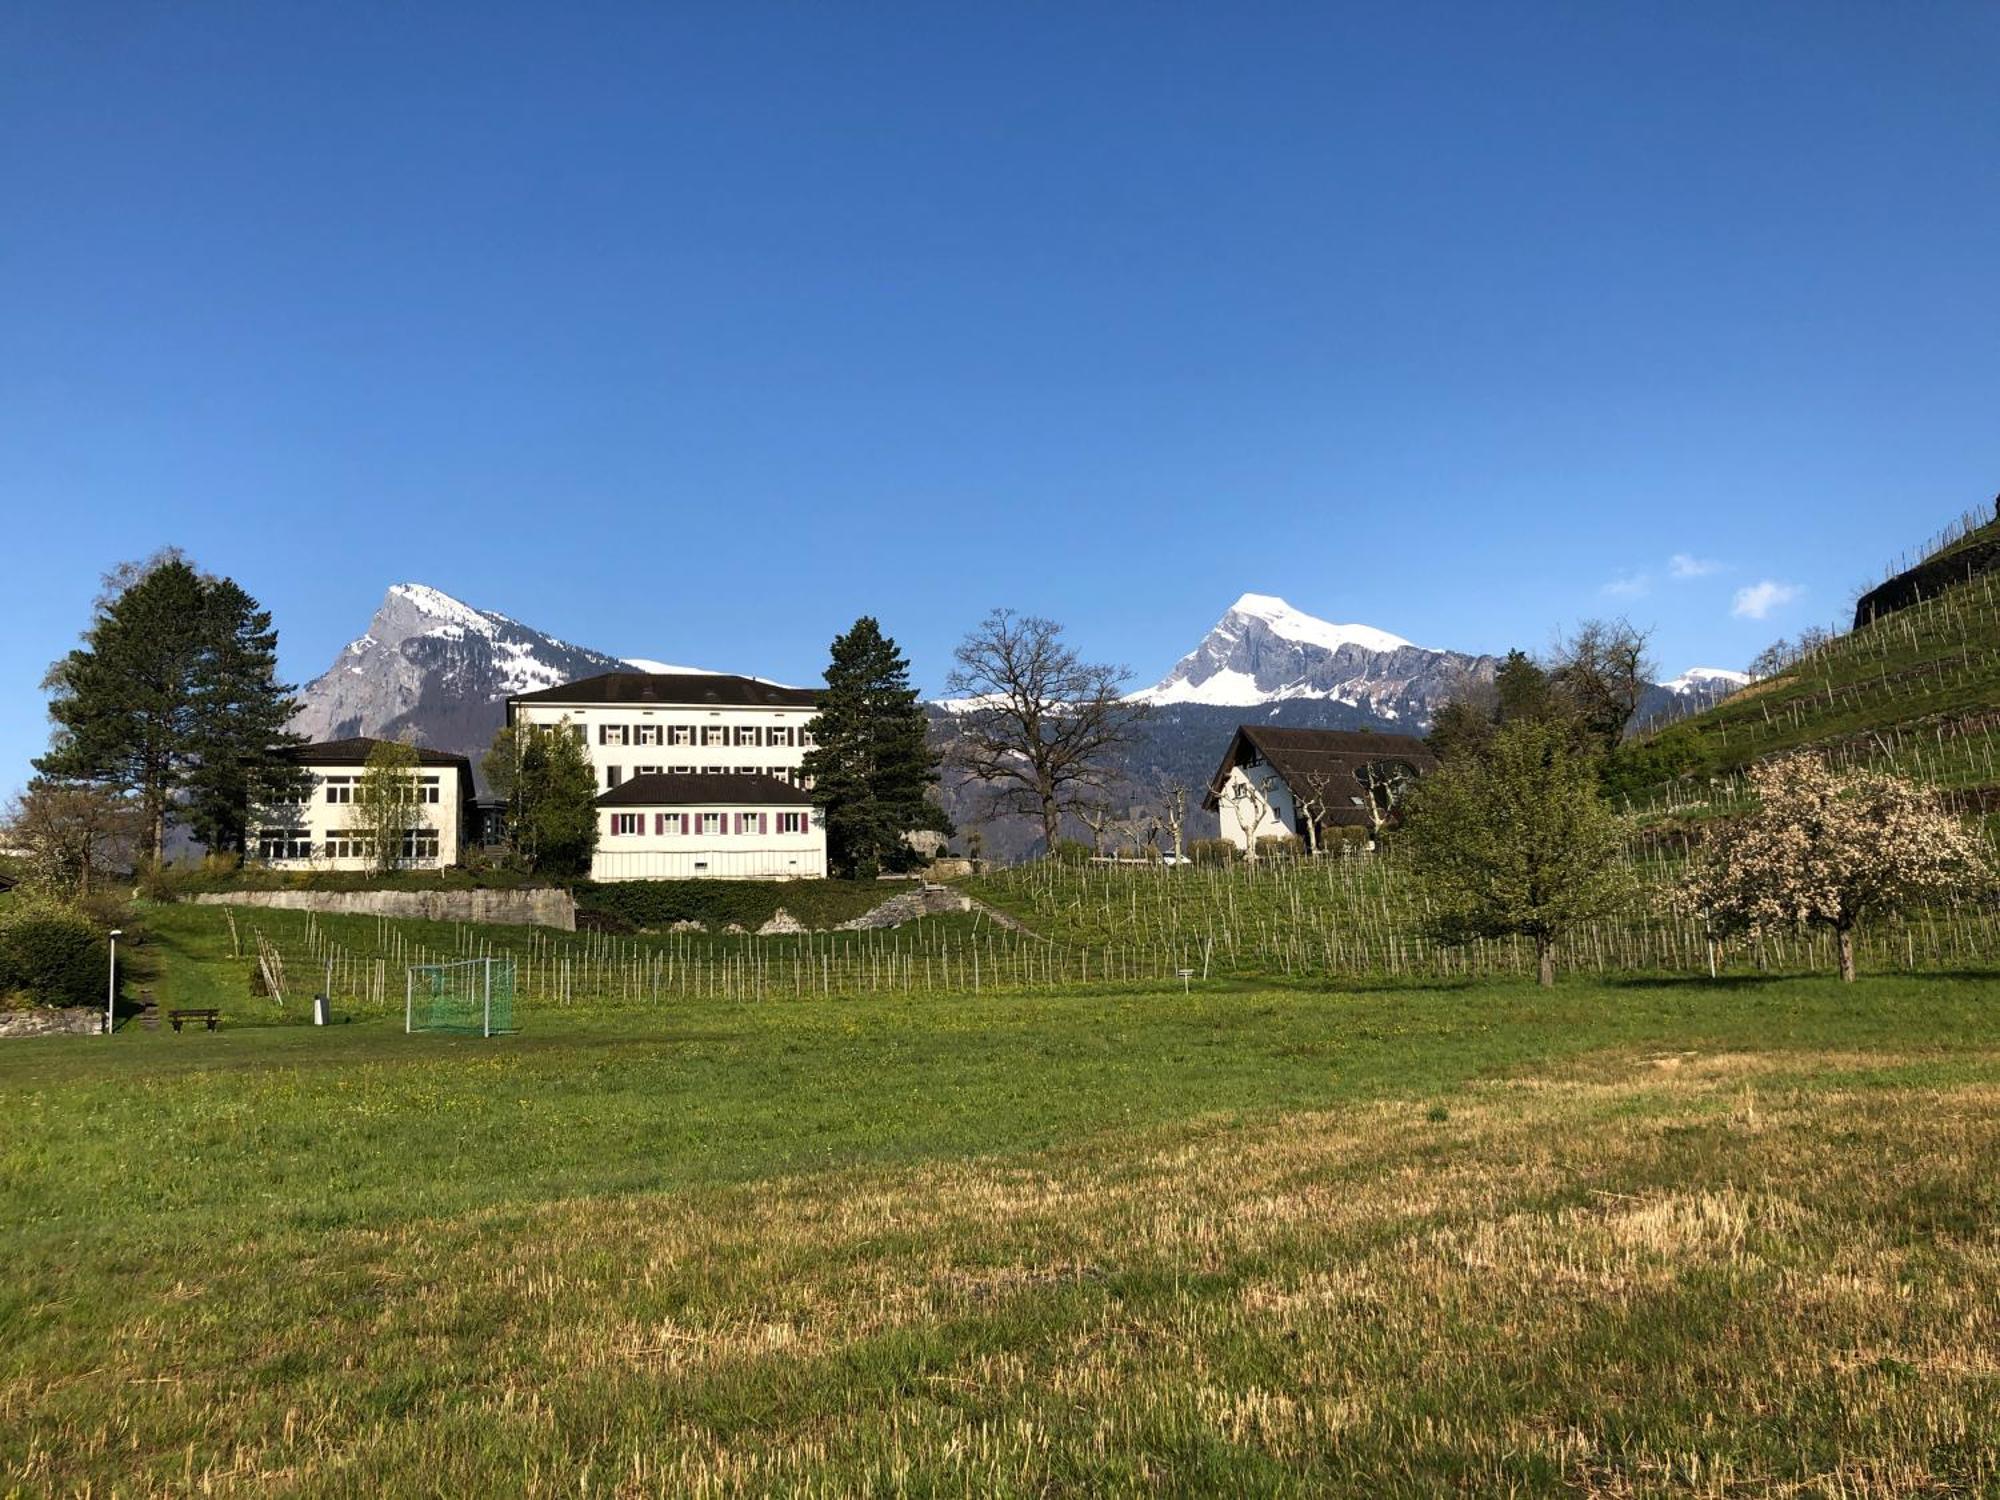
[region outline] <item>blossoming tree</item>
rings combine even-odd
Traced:
[[[1966,824],[1939,809],[1927,789],[1898,777],[1861,771],[1836,771],[1815,754],[1799,753],[1756,766],[1748,774],[1759,806],[1716,837],[1679,885],[1677,898],[1703,915],[1717,935],[1819,925],[1836,933],[1841,978],[1855,978],[1854,931],[1863,918],[1897,913],[1924,899],[1955,892],[1975,893],[1993,878],[1987,847]]]

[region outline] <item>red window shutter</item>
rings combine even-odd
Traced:
[[[768,822],[768,814],[764,813],[758,813],[759,825],[759,831],[760,835],[767,835],[769,831]]]

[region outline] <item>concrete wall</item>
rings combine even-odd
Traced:
[[[0,1037],[23,1037],[62,1034],[102,1034],[104,1015],[103,1008],[99,1006],[50,1009],[35,1008],[0,1012]]]
[[[367,891],[325,891],[303,890],[202,893],[191,897],[198,904],[239,905],[345,914],[513,925],[537,925],[575,931],[576,904],[567,891],[545,888],[513,890]]]

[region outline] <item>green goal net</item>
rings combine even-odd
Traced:
[[[406,1032],[441,1031],[489,1036],[512,1031],[515,970],[512,958],[488,958],[408,967],[406,983]]]

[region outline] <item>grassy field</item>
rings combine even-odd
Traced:
[[[2000,1489],[2000,1008],[1990,973],[1916,979],[1573,983],[1550,994],[1507,984],[1377,990],[1222,985],[948,998],[525,1008],[522,1034],[495,1041],[405,1036],[383,1020],[8,1043],[0,1051],[0,1490],[7,1493],[612,1494],[1490,1493],[1928,1495]]]

